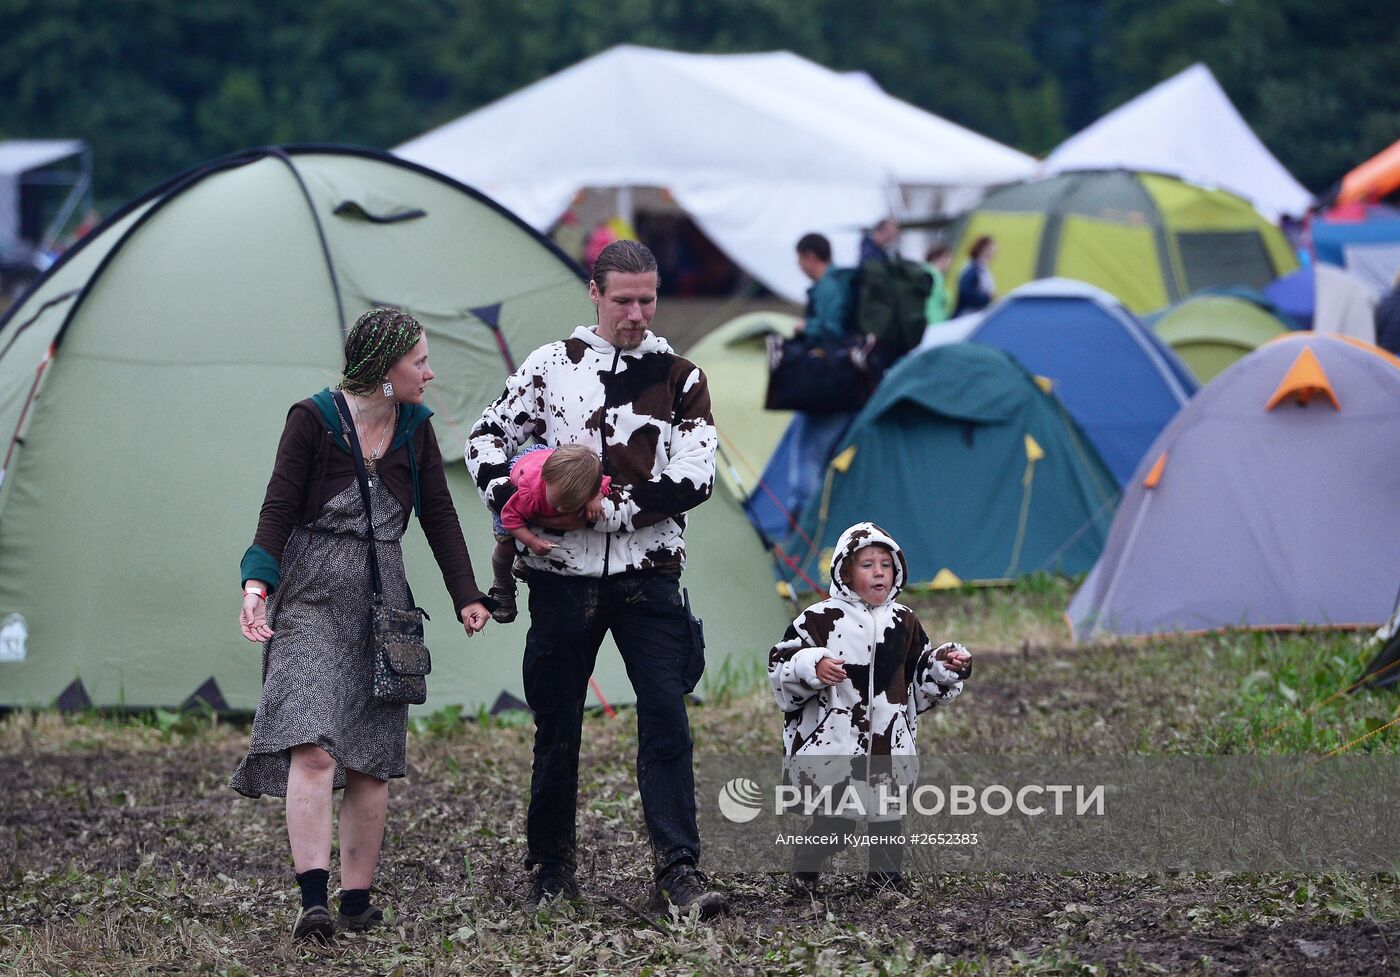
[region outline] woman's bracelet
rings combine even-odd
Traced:
[[[255,595],[266,602],[267,596],[267,591],[263,589],[255,587],[248,587],[244,589],[244,596]]]

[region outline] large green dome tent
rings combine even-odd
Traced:
[[[1056,276],[1084,281],[1108,291],[1139,315],[1164,307],[1195,291],[1218,286],[1261,287],[1298,266],[1283,234],[1256,211],[1249,202],[1234,194],[1159,174],[1122,170],[1070,172],[1005,187],[988,195],[960,224],[949,281],[954,288],[972,243],[985,234],[995,238],[997,248],[990,265],[1000,295],[1034,279]]]
[[[232,155],[189,171],[133,201],[64,256],[0,322],[0,632],[0,705],[179,705],[193,696],[219,708],[252,709],[259,697],[260,653],[237,632],[238,562],[252,535],[286,411],[292,403],[336,381],[346,327],[366,308],[385,303],[405,308],[425,323],[436,377],[428,396],[457,508],[481,578],[489,576],[490,520],[461,462],[466,432],[519,358],[594,317],[577,269],[542,237],[484,196],[435,172],[376,151],[339,147],[273,147]],[[769,564],[734,501],[717,496],[692,518],[692,561],[686,577],[698,613],[707,617],[711,661],[750,647],[750,635],[782,629],[783,607],[771,589],[747,584],[767,577]],[[410,577],[432,618],[426,634],[435,659],[427,708],[491,706],[503,693],[518,697],[526,621],[465,638],[421,531],[411,526],[403,539]],[[596,675],[605,696],[626,702],[631,694],[618,656],[603,654]]]

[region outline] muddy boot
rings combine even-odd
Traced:
[[[342,889],[340,897],[338,919],[338,926],[343,929],[358,932],[364,931],[383,924],[384,914],[382,910],[370,902],[370,889]]]
[[[362,912],[352,916],[343,913],[339,913],[339,925],[346,930],[360,932],[376,928],[384,923],[384,912],[378,907],[371,905]]]
[[[801,844],[793,848],[790,869],[790,880],[795,893],[810,895],[816,891],[821,874],[832,870],[832,860],[845,846],[839,839],[853,829],[854,822],[838,818],[814,815],[809,831],[812,836],[830,838],[830,842],[816,842]],[[799,893],[799,888],[806,890]]]
[[[869,852],[869,870],[866,877],[866,887],[878,892],[896,892],[907,895],[909,888],[902,874],[906,846],[902,843],[902,823],[898,820],[882,822],[870,822],[867,828],[871,842]]]
[[[907,895],[909,891],[909,885],[900,872],[872,871],[867,873],[865,883],[867,888],[876,893],[887,892],[894,892]]]
[[[539,866],[532,877],[530,891],[526,900],[526,906],[531,912],[537,909],[544,903],[553,900],[574,902],[580,900],[580,893],[574,872],[560,865],[546,863]]]
[[[666,910],[673,904],[684,916],[694,909],[698,910],[701,919],[707,919],[725,912],[728,907],[727,899],[722,893],[709,889],[707,877],[687,861],[675,864],[657,881],[652,903],[653,909]]]
[[[513,622],[517,619],[518,611],[515,589],[506,590],[493,585],[488,592],[488,596],[498,605],[491,613],[492,619],[499,624],[508,624]]]

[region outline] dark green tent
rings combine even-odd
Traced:
[[[963,582],[1000,582],[1038,571],[1086,572],[1102,550],[1117,500],[1116,482],[1053,394],[1002,351],[977,344],[961,343],[916,351],[891,370],[843,440],[826,474],[820,496],[805,509],[802,528],[783,548],[800,559],[781,570],[799,589],[822,583],[830,552],[841,532],[855,522],[872,519],[894,535],[909,558],[911,586],[955,586]]]

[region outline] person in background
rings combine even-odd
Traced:
[[[842,278],[832,264],[832,251],[829,239],[818,233],[807,233],[799,240],[796,247],[798,267],[813,284],[809,289],[806,309],[798,330],[811,341],[838,340],[847,334],[852,299],[849,283]]]
[[[602,221],[596,225],[587,237],[584,244],[584,267],[591,270],[600,255],[606,247],[618,240],[618,236],[609,221]]]
[[[880,261],[888,261],[891,257],[891,251],[899,237],[900,231],[898,223],[892,218],[887,217],[878,222],[872,229],[863,236],[860,243],[859,260],[861,264],[871,260]]]
[[[940,323],[949,318],[948,293],[946,277],[951,261],[951,251],[945,243],[936,243],[929,248],[925,257],[925,266],[932,277],[933,284],[926,306],[926,320],[929,325]]]
[[[1383,295],[1374,312],[1376,339],[1377,345],[1393,354],[1400,355],[1400,270],[1397,275],[1390,289]]]
[[[829,342],[839,340],[849,334],[854,302],[849,273],[833,266],[830,240],[818,233],[807,233],[797,243],[797,261],[800,269],[814,283],[809,289],[806,313],[798,328],[801,335],[814,342]],[[792,450],[787,454],[786,495],[781,504],[788,513],[799,514],[817,484],[834,448],[856,415],[852,411],[817,413],[795,411],[786,438],[792,439]]]
[[[996,251],[996,244],[992,237],[984,235],[976,239],[969,252],[969,261],[959,276],[957,301],[953,316],[956,317],[985,308],[995,299],[995,281],[988,266]]]

